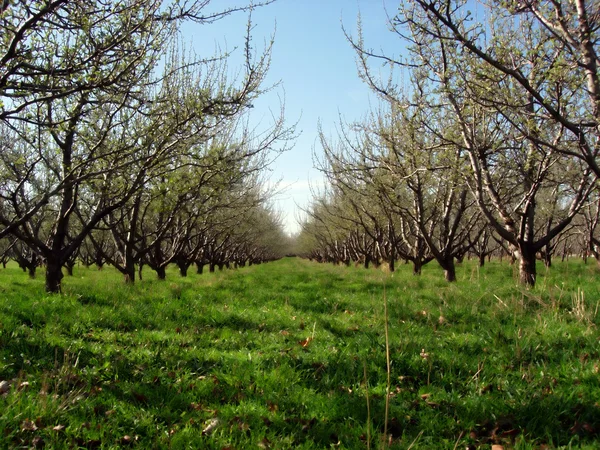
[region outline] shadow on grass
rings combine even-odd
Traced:
[[[490,411],[487,417],[483,417],[469,430],[465,430],[477,444],[503,444],[514,445],[516,437],[523,436],[539,445],[562,446],[573,444],[587,444],[592,445],[598,442],[600,431],[598,427],[600,420],[600,409],[595,402],[584,400],[580,398],[566,398],[562,396],[549,394],[536,398],[532,398],[517,405],[510,401],[500,402],[496,400],[490,401],[488,407]],[[465,405],[460,405],[454,409],[454,413],[457,418],[473,418],[481,411],[476,407],[472,409]]]

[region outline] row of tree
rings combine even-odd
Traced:
[[[422,202],[432,208],[426,216],[417,205],[412,211],[394,207],[388,199],[386,193],[362,192],[329,188],[329,192],[319,195],[309,210],[296,246],[299,255],[315,261],[339,264],[362,264],[366,269],[372,264],[377,267],[384,263],[393,272],[398,261],[412,264],[414,275],[420,275],[422,266],[436,260],[443,270],[447,281],[456,281],[455,263],[466,259],[477,258],[481,267],[492,257],[502,259],[508,256],[510,263],[516,263],[518,256],[508,243],[502,239],[482,217],[476,205],[471,203],[463,210],[464,204],[454,211],[447,209],[443,212],[436,210],[432,198]],[[598,234],[598,196],[595,203],[588,203],[566,228],[535,255],[549,268],[552,264],[553,258],[558,257],[563,261],[574,255],[582,257],[586,260],[591,256],[598,262],[600,258]],[[538,211],[538,218],[545,226],[558,219],[549,215],[543,220],[539,217],[545,213],[562,215],[565,211]],[[458,220],[464,220],[468,227],[464,228]],[[419,222],[426,224],[425,229],[419,226]]]
[[[180,27],[185,21],[204,26],[235,12],[248,11],[271,2],[213,12],[207,0],[16,0],[5,2],[0,15],[0,235],[6,255],[13,255],[30,270],[43,260],[48,292],[60,292],[63,267],[70,267],[77,258],[116,266],[130,283],[135,280],[135,267],[145,263],[163,277],[166,265],[175,261],[184,274],[191,263],[219,265],[272,258],[278,255],[277,244],[283,235],[280,222],[269,208],[262,173],[293,136],[295,131],[284,123],[283,113],[263,129],[249,126],[248,112],[256,98],[267,90],[263,85],[270,61],[271,43],[257,53],[252,46],[249,20],[243,48],[243,66],[234,78],[227,67],[228,53],[205,59],[185,50],[180,43]]]
[[[72,256],[65,262],[64,269],[72,276],[75,265],[96,266],[100,271],[106,264],[114,267],[124,275],[126,283],[134,283],[137,273],[141,280],[143,267],[147,266],[154,271],[159,279],[165,279],[167,265],[176,264],[181,276],[187,276],[189,267],[194,265],[197,273],[202,274],[206,265],[212,273],[217,268],[236,268],[278,259],[284,256],[290,247],[290,238],[284,234],[279,215],[261,205],[249,206],[245,198],[239,209],[216,209],[213,215],[194,219],[181,213],[179,218],[171,219],[159,226],[149,208],[145,208],[135,232],[121,228],[123,224],[104,228],[99,227],[91,232]],[[31,278],[35,278],[37,269],[44,264],[44,258],[18,238],[5,238],[0,241],[0,262],[5,266],[11,260],[16,261]]]
[[[521,283],[533,285],[536,279],[536,256],[543,256],[547,263],[560,245],[564,254],[577,243],[579,251],[597,255],[598,189],[600,137],[600,80],[598,52],[600,9],[595,1],[506,1],[481,4],[460,0],[404,0],[388,25],[406,47],[399,58],[367,49],[359,30],[358,38],[348,37],[357,52],[360,76],[381,98],[381,107],[359,123],[342,127],[338,140],[321,139],[324,155],[317,163],[330,184],[309,209],[302,239],[313,242],[308,254],[323,260],[350,261],[386,260],[392,265],[397,258],[412,261],[418,274],[422,264],[435,259],[445,271],[447,281],[455,280],[454,262],[471,252],[482,258],[498,246],[507,250],[519,263]],[[391,76],[379,78],[377,60],[392,67]]]

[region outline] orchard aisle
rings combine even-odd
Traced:
[[[134,285],[125,285],[117,271],[75,267],[73,277],[66,277],[63,295],[45,294],[42,280],[31,280],[12,263],[0,273],[0,387],[0,437],[6,447],[45,445],[53,449],[74,446],[114,448],[135,444],[141,448],[324,448],[332,446],[351,448],[377,447],[386,429],[392,448],[446,449],[455,446],[501,444],[508,448],[519,442],[520,448],[576,444],[591,449],[599,444],[593,426],[598,422],[597,335],[598,316],[590,299],[599,297],[594,268],[578,262],[557,265],[540,280],[536,289],[519,289],[508,264],[493,261],[479,271],[472,261],[459,266],[457,283],[445,283],[435,265],[426,265],[420,277],[413,276],[410,266],[400,265],[394,274],[372,269],[318,264],[292,257],[271,263],[180,278],[175,267],[168,268],[166,282],[149,276]],[[390,370],[388,387],[384,301],[388,307]],[[386,424],[386,391],[390,397]]]

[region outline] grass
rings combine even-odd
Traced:
[[[14,265],[0,271],[0,377],[10,389],[0,397],[0,448],[121,448],[128,446],[143,448],[382,448],[417,449],[488,448],[494,443],[517,449],[596,448],[600,445],[600,370],[599,313],[600,285],[595,265],[575,261],[540,270],[536,289],[516,287],[513,267],[494,261],[480,269],[468,261],[458,268],[458,283],[447,284],[434,264],[426,266],[421,277],[413,277],[409,266],[400,266],[396,273],[323,265],[289,258],[275,263],[181,279],[173,269],[164,283],[154,280],[150,272],[135,286],[125,286],[116,271],[76,268],[74,276],[64,278],[64,295],[45,295],[42,279],[31,280]],[[388,373],[385,350],[391,359]],[[389,342],[386,348],[386,316]]]

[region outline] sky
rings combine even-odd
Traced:
[[[300,229],[297,220],[303,217],[302,211],[310,202],[311,190],[323,185],[323,176],[314,168],[313,156],[322,153],[317,132],[319,123],[326,135],[335,139],[340,121],[351,122],[365,116],[377,103],[376,98],[358,76],[355,53],[345,36],[342,26],[353,36],[357,36],[357,19],[360,12],[366,46],[375,50],[383,50],[389,55],[397,54],[402,45],[397,36],[389,31],[386,18],[393,13],[397,4],[392,0],[278,0],[273,4],[257,9],[252,13],[253,29],[253,43],[258,51],[275,34],[271,65],[265,86],[278,84],[276,88],[264,95],[254,104],[252,121],[260,122],[261,126],[268,126],[272,113],[279,113],[280,100],[284,98],[286,120],[291,125],[297,122],[298,137],[290,150],[282,154],[273,164],[269,176],[272,183],[279,181],[280,192],[274,199],[275,207],[282,212],[287,233],[295,233]],[[184,29],[184,36],[199,54],[214,52],[216,48],[234,50],[230,65],[241,62],[244,38],[248,14],[236,13],[210,25],[195,26]],[[210,7],[215,10],[229,6],[242,4],[243,0],[213,0]]]

